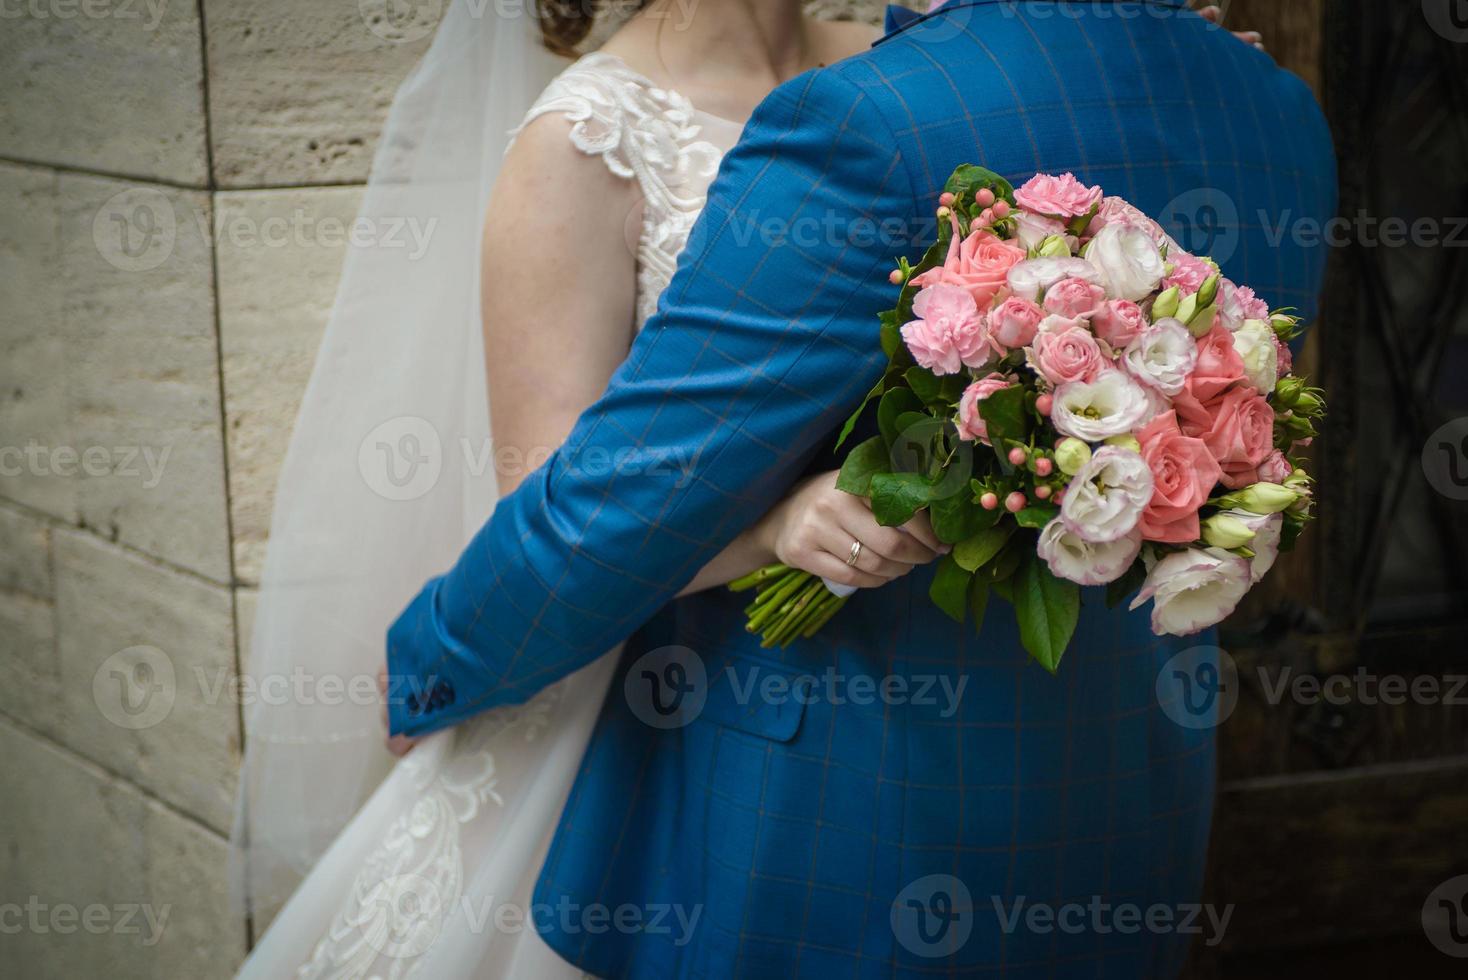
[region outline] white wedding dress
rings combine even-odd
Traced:
[[[241,970],[241,977],[282,978],[524,977],[536,980],[583,975],[548,948],[528,924],[530,895],[616,667],[616,650],[522,705],[488,712],[453,729],[430,736],[398,763],[281,910]],[[646,202],[638,248],[637,325],[645,323],[670,279],[722,157],[738,138],[741,125],[700,112],[678,93],[659,88],[612,55],[594,52],[574,64],[547,86],[525,120],[555,113],[572,122],[570,139],[577,151],[601,159],[616,176],[636,182]]]

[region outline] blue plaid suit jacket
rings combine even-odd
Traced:
[[[534,922],[558,953],[596,975],[664,977],[1165,976],[1175,974],[1194,924],[1212,802],[1214,698],[1199,699],[1217,652],[1151,636],[1145,612],[1128,614],[1087,593],[1077,640],[1055,678],[1026,660],[1007,607],[992,610],[980,636],[932,611],[924,572],[856,597],[816,639],[772,653],[742,631],[744,598],[719,590],[674,601],[685,582],[810,468],[829,467],[834,430],[883,370],[875,312],[891,304],[886,272],[911,247],[881,223],[929,213],[955,165],[977,161],[1014,179],[1069,170],[1159,217],[1187,248],[1219,257],[1227,273],[1271,302],[1313,314],[1325,253],[1289,230],[1333,215],[1335,170],[1327,129],[1307,88],[1268,58],[1167,0],[1115,3],[955,2],[899,27],[869,52],[780,86],[760,108],[723,166],[674,282],[607,390],[548,463],[505,498],[452,570],[427,585],[389,632],[393,730],[421,734],[526,698],[628,639],[619,671],[537,885]],[[1170,925],[1137,926],[1155,906],[1168,911]],[[678,724],[657,722],[671,704]]]

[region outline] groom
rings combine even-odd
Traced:
[[[529,697],[626,640],[622,663],[540,877],[532,915],[548,944],[595,976],[1174,976],[1194,934],[1216,943],[1228,911],[1197,908],[1213,793],[1212,727],[1166,715],[1156,692],[1163,665],[1191,643],[1153,638],[1145,615],[1113,611],[1088,592],[1075,642],[1056,678],[1027,662],[1010,615],[991,615],[979,636],[930,610],[928,569],[856,597],[815,639],[770,651],[743,630],[743,598],[721,590],[673,600],[692,575],[829,451],[838,425],[884,370],[874,313],[892,304],[888,272],[922,243],[893,236],[890,222],[928,216],[955,165],[975,161],[1018,182],[1038,171],[1072,172],[1160,218],[1187,248],[1213,248],[1228,276],[1313,317],[1325,254],[1269,232],[1281,221],[1322,221],[1333,215],[1335,170],[1326,124],[1304,84],[1185,9],[1183,0],[1052,2],[953,0],[926,17],[899,16],[872,51],[784,84],[766,100],[727,159],[659,313],[640,334],[627,361],[551,460],[505,499],[450,572],[428,583],[388,634],[392,733],[418,735]],[[1218,247],[1187,239],[1184,220],[1213,218]],[[822,233],[770,240],[772,220]],[[1209,649],[1182,663],[1212,663]]]

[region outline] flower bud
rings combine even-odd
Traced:
[[[1218,501],[1219,506],[1226,508],[1236,508],[1260,515],[1267,515],[1282,512],[1301,498],[1302,494],[1292,488],[1277,484],[1261,482],[1239,491],[1226,495]]]
[[[1153,322],[1163,319],[1175,317],[1178,311],[1181,298],[1180,290],[1174,285],[1160,294],[1154,302],[1152,310],[1152,318]]]
[[[1037,257],[1068,258],[1073,257],[1070,248],[1064,237],[1059,235],[1050,235],[1041,241],[1037,249]]]
[[[1062,472],[1068,476],[1074,476],[1092,458],[1092,452],[1088,444],[1081,440],[1073,437],[1067,437],[1060,442],[1055,451],[1055,460]]]
[[[1270,325],[1277,335],[1285,340],[1292,339],[1299,323],[1299,318],[1283,313],[1274,313],[1270,319]]]
[[[1205,520],[1202,525],[1203,540],[1210,545],[1231,551],[1246,546],[1254,539],[1257,533],[1236,517],[1226,513],[1219,513]]]
[[[1216,299],[1220,283],[1220,275],[1216,273],[1204,281],[1198,292],[1198,306],[1202,308],[1212,305]]]
[[[1304,390],[1298,395],[1295,405],[1296,410],[1307,417],[1317,416],[1323,412],[1325,405],[1321,399],[1308,390]]]
[[[1190,319],[1186,322],[1189,330],[1194,336],[1200,338],[1207,335],[1213,328],[1218,313],[1216,304],[1209,304],[1197,310]]]
[[[1304,380],[1295,376],[1287,376],[1278,380],[1275,390],[1275,394],[1282,405],[1293,407],[1305,386]]]
[[[1105,445],[1115,446],[1126,449],[1140,454],[1142,448],[1138,439],[1134,436],[1130,434],[1122,434],[1115,436],[1109,437],[1104,440]]]
[[[1186,325],[1196,314],[1199,308],[1197,294],[1195,293],[1182,298],[1175,313],[1175,318]]]

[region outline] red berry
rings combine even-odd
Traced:
[[[1035,460],[1035,470],[1036,474],[1042,477],[1049,476],[1053,471],[1053,461],[1048,457],[1040,457]]]
[[[1007,217],[1010,212],[1010,207],[1007,201],[1001,200],[997,200],[993,206],[993,212],[995,216],[1001,219]]]
[[[1036,409],[1040,414],[1049,416],[1053,408],[1053,396],[1047,393],[1037,397],[1036,402]]]
[[[895,285],[901,285],[904,281],[904,275],[900,269],[894,269],[889,275],[889,282]]]
[[[998,500],[997,495],[991,492],[987,492],[980,497],[980,504],[984,509],[992,511],[998,507]]]
[[[996,199],[994,193],[989,188],[984,188],[976,193],[976,203],[981,207],[987,208],[993,205]]]
[[[955,199],[954,195],[949,192],[945,192],[940,195],[939,201],[941,206],[950,206],[954,203]]]
[[[1035,496],[1041,500],[1045,500],[1051,497],[1053,491],[1049,485],[1041,484],[1035,488]]]
[[[1012,513],[1016,513],[1025,508],[1027,501],[1025,496],[1022,492],[1016,491],[1009,494],[1005,502],[1006,509]]]
[[[1012,465],[1021,466],[1027,461],[1027,454],[1024,448],[1016,446],[1009,451],[1008,459]]]

